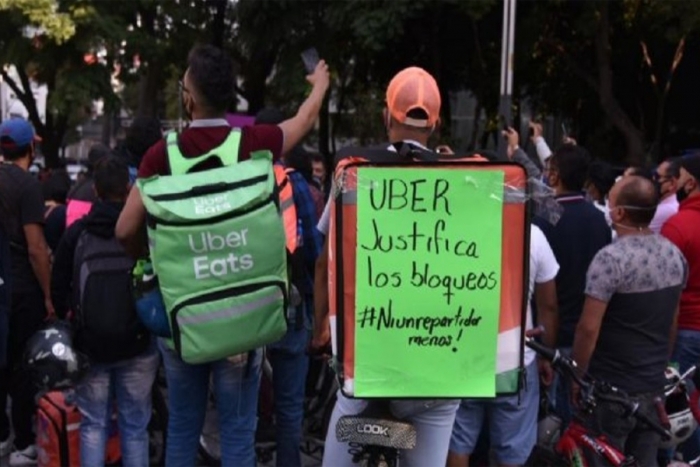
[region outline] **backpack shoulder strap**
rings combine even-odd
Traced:
[[[180,175],[188,173],[191,169],[203,161],[211,157],[216,157],[221,160],[222,164],[226,166],[232,165],[238,162],[238,155],[241,139],[241,130],[233,127],[222,144],[204,154],[196,157],[185,157],[179,146],[179,140],[177,132],[171,132],[166,135],[166,144],[167,156],[170,169],[172,175]]]

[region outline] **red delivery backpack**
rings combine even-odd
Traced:
[[[356,347],[356,330],[358,325],[365,322],[365,316],[356,307],[358,285],[356,279],[360,265],[355,262],[358,252],[358,190],[368,190],[367,181],[358,181],[361,173],[376,168],[419,170],[426,174],[436,170],[448,170],[470,178],[470,174],[496,171],[503,174],[501,187],[487,187],[502,199],[502,236],[493,239],[501,248],[501,275],[497,284],[500,300],[497,321],[497,338],[495,378],[495,395],[515,395],[522,386],[524,371],[523,339],[527,299],[529,243],[529,208],[527,202],[529,191],[525,169],[520,164],[504,161],[492,162],[476,154],[465,157],[439,155],[423,150],[407,150],[407,144],[394,151],[376,148],[343,148],[336,157],[335,181],[336,193],[330,209],[330,227],[328,235],[329,252],[328,257],[330,322],[335,364],[342,391],[347,397],[362,397],[356,391],[357,358]],[[386,379],[399,370],[389,352],[373,357],[384,366]],[[397,272],[384,278],[388,284],[384,290],[390,289],[402,274],[404,284],[411,279],[411,270]],[[414,308],[423,309],[427,315],[435,313],[435,303],[416,303]],[[370,322],[381,322],[386,310],[377,308],[376,316],[372,313]],[[438,263],[446,261],[444,253],[440,260],[434,259],[429,267],[436,268]],[[475,210],[466,199],[461,209]],[[467,233],[473,226],[465,224],[463,230]],[[375,260],[381,254],[375,251],[371,256]],[[444,398],[430,394],[419,397]],[[469,312],[459,319],[465,322]],[[383,394],[370,397],[390,397]],[[470,267],[465,261],[465,271]],[[471,371],[465,366],[464,373]],[[455,337],[462,336],[455,331]],[[446,355],[452,354],[448,348]]]
[[[80,467],[80,429],[81,415],[76,405],[66,397],[67,393],[60,391],[52,391],[41,397],[39,401],[36,422],[36,439],[39,467]],[[107,447],[106,464],[111,465],[118,463],[121,457],[119,440],[116,420],[111,424]]]

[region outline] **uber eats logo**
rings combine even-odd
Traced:
[[[188,246],[195,255],[193,259],[193,266],[195,279],[206,279],[213,276],[218,277],[249,270],[255,265],[251,254],[242,254],[230,250],[235,250],[247,246],[248,242],[248,229],[242,229],[238,231],[233,231],[221,235],[208,231],[197,234],[188,234]]]
[[[193,198],[195,213],[199,215],[215,215],[230,211],[232,207],[228,200],[228,194],[221,194],[216,196],[206,197],[199,197]]]

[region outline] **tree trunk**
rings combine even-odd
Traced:
[[[210,0],[210,3],[216,7],[216,12],[211,26],[212,34],[212,45],[213,45],[219,48],[223,48],[225,31],[225,19],[228,0]]]
[[[329,125],[329,113],[328,98],[325,98],[320,112],[319,119],[319,151],[323,154],[330,154],[330,146],[329,142],[330,138]]]
[[[476,148],[477,139],[479,130],[479,121],[482,109],[480,101],[477,97],[477,100],[474,113],[473,120],[471,140],[468,144],[467,151],[474,151]]]
[[[137,116],[158,117],[158,100],[159,92],[161,88],[162,74],[160,64],[154,62],[149,63],[145,74],[141,75],[139,86],[139,104],[137,110]]]
[[[273,44],[263,43],[253,50],[244,70],[244,80],[243,87],[248,105],[248,115],[255,115],[259,111],[264,108],[267,89],[266,81],[274,66],[279,48],[279,44]]]
[[[598,88],[600,104],[603,110],[613,124],[624,136],[627,149],[627,162],[632,165],[641,165],[645,159],[645,150],[644,135],[635,125],[621,107],[614,95],[613,88],[613,75],[611,62],[609,28],[609,7],[608,2],[600,2],[600,19],[598,25],[598,29],[595,39],[595,49],[598,72]]]

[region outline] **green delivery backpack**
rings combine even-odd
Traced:
[[[285,333],[288,283],[284,227],[279,209],[270,151],[253,152],[249,161],[237,162],[241,134],[239,129],[233,129],[222,145],[197,158],[185,158],[179,149],[177,134],[171,131],[166,137],[168,158],[172,175],[139,180],[138,185],[148,216],[148,235],[154,270],[158,277],[172,335],[171,345],[185,362],[192,364],[205,363],[239,354],[279,340]],[[192,168],[210,158],[218,158],[224,164],[222,168],[190,173]]]

